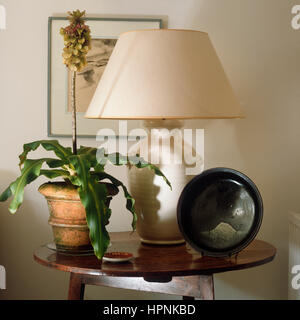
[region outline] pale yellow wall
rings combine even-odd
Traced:
[[[300,111],[300,31],[292,30],[290,24],[292,7],[297,1],[279,0],[86,0],[0,0],[7,10],[7,30],[0,33],[0,190],[4,189],[17,174],[17,157],[24,142],[46,138],[47,66],[47,17],[56,14],[62,14],[71,9],[86,9],[89,14],[142,16],[147,15],[168,17],[168,27],[173,28],[185,28],[203,30],[209,33],[239,99],[244,106],[248,118],[239,121],[219,120],[205,122],[205,167],[226,166],[241,170],[253,179],[261,191],[265,206],[265,216],[258,237],[271,242],[278,248],[278,255],[273,263],[252,269],[216,276],[216,298],[221,299],[287,299],[287,275],[288,249],[287,214],[289,210],[300,211],[299,183],[300,179],[299,125]],[[32,253],[37,246],[51,241],[51,230],[47,224],[48,216],[46,203],[36,191],[42,179],[27,188],[23,206],[14,217],[7,212],[7,204],[0,203],[0,262],[7,270],[7,291],[0,291],[0,299],[64,299],[67,292],[68,274],[43,267],[33,261]],[[125,299],[161,298],[163,296],[93,287],[87,287],[86,297],[92,299],[118,298]],[[119,196],[114,200],[110,231],[130,230],[130,217],[124,208],[124,200]],[[125,169],[114,169],[113,173],[126,181]],[[97,145],[94,140],[80,140],[80,144]],[[61,143],[70,144],[69,140],[61,139]],[[37,151],[37,156],[44,154]]]

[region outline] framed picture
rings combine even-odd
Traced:
[[[78,137],[95,137],[100,128],[105,128],[113,129],[118,135],[118,120],[85,119],[84,114],[88,107],[111,54],[119,36],[123,32],[141,29],[157,29],[162,27],[162,19],[156,19],[93,18],[86,18],[86,24],[91,28],[92,47],[87,56],[88,65],[81,72],[77,73],[76,87],[75,87],[77,107],[77,131]],[[62,54],[64,45],[62,36],[60,34],[60,28],[68,25],[68,19],[64,17],[49,17],[48,24],[48,137],[66,137],[71,136],[72,126],[70,100],[70,82],[71,78],[69,70],[62,62]],[[128,122],[128,133],[131,129],[139,127],[139,121],[132,120]]]

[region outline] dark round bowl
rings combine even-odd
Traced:
[[[240,172],[233,169],[225,168],[214,168],[205,171],[193,178],[184,188],[179,199],[177,209],[177,215],[179,227],[186,241],[196,250],[207,256],[229,256],[240,251],[248,245],[255,237],[261,225],[263,214],[263,204],[261,196],[256,186],[247,176]]]

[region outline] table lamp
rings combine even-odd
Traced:
[[[161,177],[154,176],[150,170],[143,170],[132,168],[128,172],[130,191],[136,201],[136,210],[138,215],[137,230],[142,242],[154,244],[175,244],[185,242],[178,228],[176,212],[177,202],[184,187],[191,178],[186,172],[187,163],[180,152],[183,142],[176,134],[168,150],[158,155],[159,147],[158,143],[164,144],[173,134],[170,130],[183,127],[183,119],[230,119],[243,117],[241,109],[207,33],[201,31],[166,29],[132,31],[121,34],[99,83],[85,116],[87,118],[112,119],[142,119],[146,128],[152,132],[147,139],[142,140],[140,148],[146,143],[148,148],[148,161],[159,158],[155,164],[160,168],[172,184],[172,190],[168,189]]]

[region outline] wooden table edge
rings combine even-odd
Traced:
[[[150,277],[158,277],[162,277],[166,276],[170,277],[192,276],[199,275],[209,275],[213,274],[226,272],[230,271],[241,270],[263,265],[272,261],[273,261],[277,253],[276,248],[272,245],[262,240],[257,239],[254,241],[260,241],[268,244],[272,253],[269,254],[269,256],[261,260],[252,262],[246,262],[243,264],[238,265],[234,265],[226,267],[211,268],[207,270],[180,270],[172,271],[168,270],[162,271],[135,271],[137,270],[131,272],[127,270],[123,272],[124,271],[114,271],[110,272],[99,269],[95,269],[81,268],[57,264],[51,262],[47,262],[41,259],[36,255],[36,251],[34,252],[33,257],[35,261],[44,266],[53,268],[62,271],[66,272],[84,274],[98,276],[125,277],[141,277],[145,278]],[[235,256],[226,259],[234,260]],[[51,251],[50,249],[46,248],[44,249]]]

